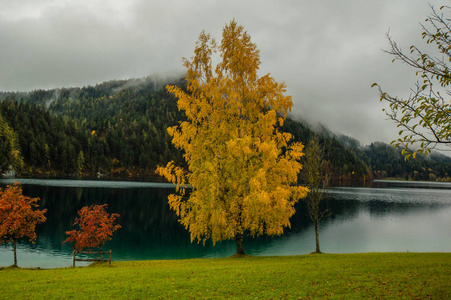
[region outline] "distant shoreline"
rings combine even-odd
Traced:
[[[429,187],[447,189],[451,189],[451,183],[449,182],[426,181],[413,181],[407,180],[385,179],[377,179],[372,181],[372,183],[381,184],[392,184],[396,185],[400,187]]]

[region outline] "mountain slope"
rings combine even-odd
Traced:
[[[66,88],[43,91],[39,90],[26,93],[8,93],[0,92],[0,112],[6,122],[17,135],[24,162],[23,175],[36,176],[84,175],[105,174],[115,176],[152,176],[157,165],[163,165],[173,159],[178,164],[183,163],[182,154],[172,144],[166,129],[185,119],[184,114],[177,109],[176,99],[165,91],[166,84],[175,84],[183,88],[184,79],[163,80],[156,78],[145,78],[118,81],[111,81],[93,86],[78,88]],[[359,142],[349,137],[338,137],[329,132],[320,136],[320,143],[324,146],[326,159],[330,162],[334,180],[363,180],[371,178],[373,172],[377,176],[411,177],[421,179],[445,177],[451,173],[451,163],[445,159],[440,163],[434,158],[426,160],[421,158],[409,163],[403,163],[402,158],[388,146],[384,144],[373,144],[365,148],[360,146]],[[314,131],[309,127],[301,122],[287,118],[282,130],[292,133],[296,140],[306,143]]]

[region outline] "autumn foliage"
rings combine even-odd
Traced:
[[[115,223],[120,214],[109,214],[107,211],[107,204],[102,205],[95,205],[84,207],[78,211],[78,217],[75,218],[74,225],[80,228],[77,230],[67,231],[66,233],[69,237],[62,243],[71,242],[75,243],[73,247],[77,252],[85,249],[98,248],[102,251],[102,246],[108,241],[112,239],[113,232],[122,227]]]
[[[235,238],[238,254],[243,254],[243,236],[247,233],[253,236],[262,234],[275,235],[283,233],[283,228],[290,226],[289,218],[295,213],[293,206],[300,198],[305,197],[307,189],[296,185],[301,165],[298,161],[302,155],[303,144],[291,141],[291,134],[278,131],[292,105],[291,97],[284,95],[286,84],[276,82],[269,74],[259,78],[257,73],[260,62],[259,51],[242,26],[233,21],[224,28],[220,46],[207,34],[202,31],[197,42],[192,60],[185,59],[187,91],[173,85],[167,89],[178,98],[178,108],[186,113],[187,121],[168,129],[174,145],[184,151],[184,158],[188,166],[185,170],[171,162],[165,167],[159,167],[158,173],[177,185],[177,193],[169,196],[169,206],[180,216],[180,221],[190,232],[192,240],[204,241],[211,238],[213,242]],[[193,188],[188,198],[183,195],[188,182]],[[215,52],[219,52],[220,60],[215,67],[212,60]]]
[[[26,236],[33,244],[37,237],[35,230],[37,224],[45,222],[46,218],[44,215],[47,210],[37,210],[39,198],[31,198],[22,194],[22,189],[19,183],[13,184],[4,189],[0,189],[0,244],[5,243],[13,242],[14,248],[14,266],[17,266],[16,241]]]

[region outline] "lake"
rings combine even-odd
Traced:
[[[37,227],[38,238],[35,245],[21,239],[18,244],[18,265],[22,267],[33,267],[50,268],[72,266],[71,244],[61,244],[66,238],[65,232],[71,229],[78,210],[87,205],[108,203],[108,212],[120,214],[119,222],[122,227],[114,235],[112,240],[104,246],[105,250],[112,249],[113,260],[175,259],[225,257],[233,255],[236,251],[235,243],[231,241],[217,243],[214,247],[210,241],[204,245],[190,242],[189,234],[178,222],[174,212],[167,206],[167,196],[174,191],[172,184],[125,181],[24,179],[15,179],[21,182],[24,194],[33,197],[40,197],[39,208],[47,208],[47,221]],[[391,181],[374,181],[371,187],[334,187],[329,189],[324,204],[331,212],[332,216],[320,222],[320,239],[321,251],[329,253],[384,252],[451,252],[451,183],[416,183]],[[307,254],[315,250],[314,228],[305,211],[305,204],[301,202],[296,205],[296,213],[291,220],[291,228],[286,229],[284,235],[276,237],[245,238],[244,245],[247,254],[259,256]],[[0,266],[13,265],[12,243],[0,245]],[[15,183],[13,179],[0,179],[0,187]]]

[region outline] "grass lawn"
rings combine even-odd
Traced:
[[[35,270],[16,268],[3,268],[0,272],[0,299],[33,299],[37,298],[78,299],[172,299],[176,298],[197,299],[214,299],[233,298],[256,299],[302,299],[323,298],[346,299],[377,298],[390,299],[451,299],[451,253],[365,253],[363,254],[333,254],[269,257],[252,257],[213,259],[192,259],[184,260],[116,262],[110,267],[106,264],[93,265],[89,267],[41,270]]]

